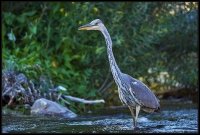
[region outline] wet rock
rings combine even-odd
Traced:
[[[36,100],[32,106],[31,109],[31,114],[36,115],[44,115],[59,116],[66,118],[74,118],[78,116],[73,112],[67,108],[62,106],[59,104],[55,102],[48,100],[44,98],[42,98],[37,100]]]

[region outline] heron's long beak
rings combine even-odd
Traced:
[[[95,30],[97,26],[93,25],[89,23],[89,24],[84,25],[79,27],[78,30]]]

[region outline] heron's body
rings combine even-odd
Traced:
[[[97,30],[101,31],[105,38],[106,43],[107,47],[107,52],[110,66],[113,77],[118,87],[119,98],[123,104],[128,106],[130,110],[133,117],[134,122],[134,126],[136,126],[137,119],[140,109],[141,109],[146,112],[152,112],[157,111],[160,107],[159,102],[155,95],[153,93],[145,84],[138,80],[133,78],[130,76],[121,72],[117,64],[116,63],[112,50],[112,41],[108,32],[106,28],[103,23],[98,19],[96,19],[90,23],[79,28],[79,30]]]

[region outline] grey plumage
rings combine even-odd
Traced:
[[[124,105],[127,105],[130,110],[133,117],[134,127],[136,127],[137,119],[140,109],[141,109],[146,112],[151,112],[158,111],[160,107],[159,101],[153,93],[145,84],[138,80],[133,78],[130,76],[121,72],[117,64],[116,63],[112,50],[112,41],[110,36],[106,28],[100,19],[96,19],[94,20],[88,24],[79,27],[79,30],[97,30],[101,31],[105,38],[107,49],[108,58],[110,66],[111,71],[116,84],[117,84],[118,88],[119,97],[121,101]]]
[[[132,94],[133,92],[135,96],[135,97],[139,102],[142,106],[143,107],[157,110],[160,107],[159,102],[156,97],[153,93],[145,84],[138,80],[133,78],[130,76],[126,74],[123,74],[123,80],[126,82],[128,82],[127,85],[130,84]]]

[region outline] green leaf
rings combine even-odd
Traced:
[[[97,47],[95,51],[96,54],[102,54],[105,48],[106,47]]]

